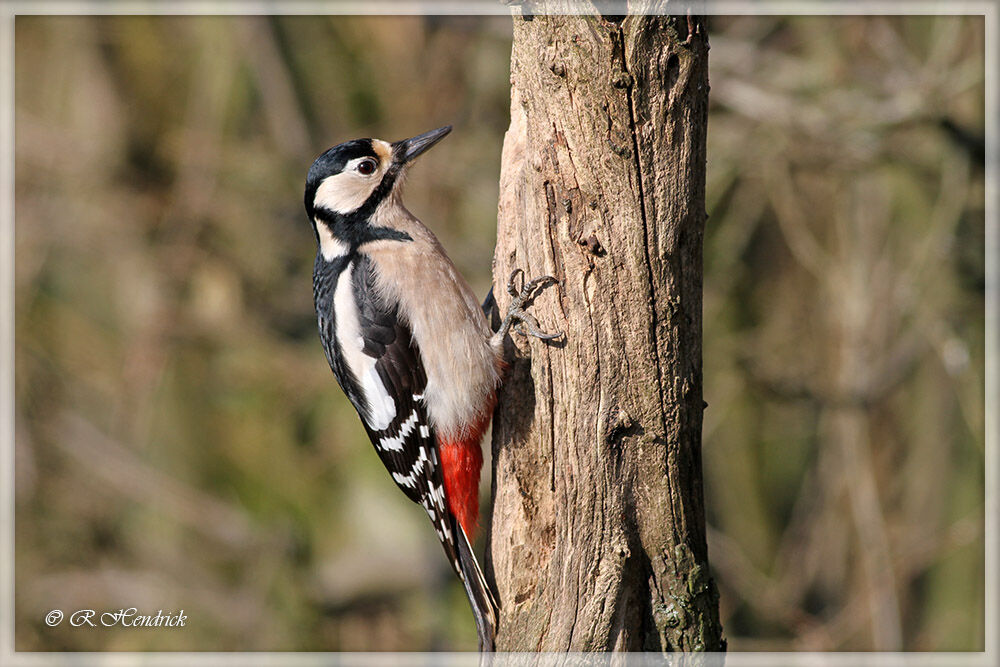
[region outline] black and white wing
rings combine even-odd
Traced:
[[[405,322],[400,318],[396,304],[385,306],[375,294],[370,260],[365,254],[353,254],[317,271],[326,273],[327,288],[315,287],[321,334],[330,364],[340,384],[357,411],[378,455],[398,487],[414,502],[424,507],[453,566],[460,572],[459,554],[456,545],[456,522],[448,510],[436,440],[423,398],[426,378],[418,349]]]
[[[373,289],[371,268],[366,258],[362,256],[352,276],[357,303],[362,354],[374,360],[372,368],[361,389],[372,395],[369,405],[383,403],[374,420],[359,410],[367,432],[379,456],[399,488],[413,501],[422,505],[429,516],[454,568],[460,570],[455,542],[455,521],[448,510],[435,435],[429,421],[423,394],[426,384],[426,377],[417,346],[406,323],[400,319],[397,305],[388,307],[381,303]]]
[[[426,377],[419,350],[407,324],[400,316],[397,304],[384,304],[375,292],[370,259],[359,253],[337,268],[332,289],[317,291],[317,310],[320,314],[320,331],[331,366],[345,392],[358,412],[375,450],[397,485],[407,496],[426,510],[452,566],[462,581],[475,615],[481,649],[491,650],[496,622],[496,606],[465,532],[448,508],[435,433],[431,427],[424,399]]]

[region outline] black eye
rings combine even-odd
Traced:
[[[371,175],[375,170],[377,165],[375,161],[370,159],[366,159],[359,163],[357,167],[358,172],[364,175]]]

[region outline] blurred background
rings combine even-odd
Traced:
[[[300,201],[305,173],[315,156],[334,143],[363,135],[396,140],[451,122],[456,132],[424,157],[409,179],[407,205],[431,226],[479,294],[489,286],[502,136],[508,122],[511,19],[447,17],[21,17],[16,18],[16,646],[21,650],[471,650],[476,638],[467,603],[423,514],[391,484],[327,366],[315,329],[310,282],[315,243]],[[712,17],[705,295],[705,467],[710,550],[730,650],[982,650],[984,641],[984,37],[982,17]],[[48,610],[130,608],[188,614],[185,629],[76,629],[43,625]]]

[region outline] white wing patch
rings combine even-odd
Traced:
[[[360,334],[359,314],[353,292],[352,279],[354,264],[352,260],[340,275],[334,295],[334,308],[336,327],[336,337],[341,347],[346,364],[360,384],[368,407],[368,414],[364,416],[366,424],[374,430],[384,430],[396,416],[396,405],[375,370],[375,359],[363,353],[363,339]]]
[[[432,482],[428,486],[428,494],[421,502],[432,522],[440,540],[452,541],[452,534],[446,519],[444,490],[442,486],[435,486]],[[456,568],[461,576],[461,568]]]
[[[405,422],[401,425],[400,430],[398,435],[394,437],[383,437],[378,444],[380,448],[387,451],[402,451],[406,439],[417,425],[418,419],[418,415],[415,409]],[[427,428],[422,426],[421,431]]]
[[[416,482],[424,466],[428,461],[426,449],[424,446],[421,446],[418,458],[414,463],[409,475],[403,475],[399,473],[393,472],[393,478],[398,484],[412,488],[416,488]]]
[[[374,430],[382,430],[388,427],[396,415],[396,404],[386,389],[374,366],[374,359],[372,359],[371,365],[362,381],[362,386],[368,402],[369,412],[369,425]]]
[[[442,508],[444,507],[444,491],[442,486],[435,487],[431,483],[429,490],[430,497],[435,507]]]

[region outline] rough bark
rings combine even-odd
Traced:
[[[723,650],[717,592],[708,570],[701,469],[702,383],[701,332],[708,40],[699,21],[680,17],[524,16],[515,9],[510,128],[504,142],[494,289],[502,311],[507,306],[506,278],[515,267],[532,276],[552,274],[563,283],[542,292],[532,308],[545,329],[566,331],[563,342],[548,343],[515,335],[507,356],[512,361],[494,423],[493,509],[489,550],[501,608],[497,649],[510,651],[675,650]]]

